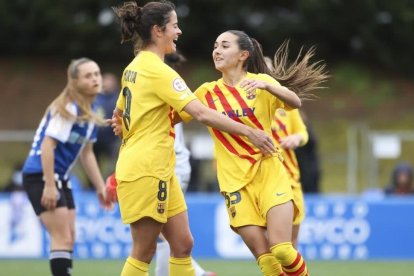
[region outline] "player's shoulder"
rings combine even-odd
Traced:
[[[196,94],[201,93],[205,93],[209,91],[212,91],[217,84],[217,81],[213,81],[209,82],[206,82],[202,84],[197,88],[195,92]]]

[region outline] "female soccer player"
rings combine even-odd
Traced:
[[[231,226],[242,238],[256,258],[263,275],[284,275],[283,270],[289,275],[307,275],[307,267],[301,256],[291,244],[292,223],[294,214],[293,194],[289,177],[283,165],[283,158],[280,153],[269,156],[261,154],[255,146],[241,136],[224,133],[209,126],[209,131],[213,138],[216,152],[218,178],[221,191],[225,198]],[[216,40],[212,54],[216,69],[222,73],[222,79],[204,84],[194,92],[203,103],[238,122],[271,133],[271,126],[275,112],[279,108],[290,109],[300,107],[300,102],[292,101],[290,97],[295,93],[280,84],[274,79],[280,79],[286,82],[293,90],[304,93],[315,88],[324,76],[323,67],[316,64],[308,65],[309,53],[299,62],[286,69],[286,52],[277,52],[276,56],[282,61],[272,72],[267,68],[259,43],[243,32],[231,30],[223,33]],[[181,116],[186,119],[186,114],[182,111]]]
[[[161,232],[170,245],[171,255],[169,262],[170,275],[183,276],[195,274],[191,262],[191,253],[193,241],[189,227],[185,201],[180,186],[174,173],[175,164],[173,110],[180,112],[184,110],[199,121],[221,130],[245,137],[261,151],[265,154],[271,154],[274,150],[272,139],[264,132],[234,121],[206,107],[193,95],[177,72],[164,63],[164,55],[177,51],[175,42],[181,34],[174,5],[170,1],[150,2],[139,8],[135,2],[127,2],[113,9],[120,20],[122,41],[134,40],[137,55],[125,69],[122,78],[122,89],[117,104],[115,114],[122,117],[122,142],[116,168],[117,192],[121,215],[123,222],[130,224],[133,244],[130,255],[126,261],[121,276],[148,275],[148,268],[155,252],[158,237]]]
[[[75,206],[68,175],[79,155],[82,164],[89,178],[94,185],[101,205],[106,208],[110,208],[112,203],[105,198],[104,183],[93,152],[92,143],[96,140],[97,130],[96,124],[101,124],[105,122],[95,114],[92,105],[95,97],[102,87],[102,80],[99,66],[93,61],[87,58],[81,58],[72,61],[68,68],[68,82],[62,93],[50,104],[36,132],[31,150],[22,169],[23,175],[23,184],[34,210],[44,225],[50,237],[50,255],[49,259],[52,275],[64,276],[71,275],[72,263],[72,254],[75,236]]]

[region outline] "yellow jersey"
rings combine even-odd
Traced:
[[[175,164],[174,142],[173,109],[179,112],[191,101],[196,99],[182,78],[157,55],[148,51],[141,51],[124,70],[121,83],[122,87],[117,103],[117,108],[123,111],[122,126],[123,139],[116,167],[116,178],[123,181],[133,181],[144,176],[152,176],[165,181],[169,180],[173,175]]]
[[[308,133],[305,125],[302,119],[298,109],[290,110],[288,111],[284,109],[280,108],[276,110],[274,115],[274,119],[272,123],[272,135],[276,143],[275,145],[280,146],[280,139],[292,134],[301,134],[303,138],[302,142],[300,146],[302,146],[307,143],[308,139]],[[299,169],[298,164],[294,150],[290,149],[282,149],[284,159],[283,163],[288,173],[291,178],[298,182],[300,181],[300,173]]]
[[[254,92],[248,93],[238,85],[234,87],[225,84],[222,79],[202,84],[194,93],[202,103],[230,118],[238,122],[254,128],[262,129],[271,137],[271,125],[273,117],[277,108],[287,108],[283,102],[266,90],[256,89]],[[221,192],[231,192],[239,190],[253,179],[260,165],[260,161],[263,157],[259,149],[254,146],[246,137],[227,133],[218,130],[214,128],[207,127],[213,139],[217,161],[217,175],[219,182]],[[256,79],[279,85],[277,81],[269,75],[263,74],[259,74],[247,73],[246,79]],[[188,120],[188,116],[185,112],[180,114],[184,120]],[[279,158],[275,156],[272,158]]]

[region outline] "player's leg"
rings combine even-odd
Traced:
[[[237,231],[240,235],[245,243],[252,253],[257,261],[257,263],[264,276],[284,275],[282,269],[280,265],[272,254],[269,250],[269,244],[266,236],[266,232],[265,228],[257,226],[250,225],[237,228]]]
[[[295,226],[295,223],[292,227],[292,245],[293,245],[295,249],[297,249],[298,241],[298,237],[300,229],[300,224],[296,224]]]
[[[163,229],[162,232],[169,244],[171,252],[169,260],[169,275],[176,276],[186,276],[188,275],[195,276],[195,271],[192,265],[191,251],[193,246],[193,238],[189,226],[187,208],[179,182],[174,174],[170,182],[168,213],[168,220]]]
[[[308,275],[306,265],[304,260],[298,251],[293,246],[291,241],[293,213],[293,204],[291,200],[289,202],[272,207],[267,214],[267,221],[268,225],[267,228],[270,247],[273,254],[280,263],[285,272],[300,276]]]
[[[153,219],[148,217],[144,217],[130,224],[132,240],[132,246],[130,255],[127,259],[125,263],[122,271],[121,276],[148,276],[149,265],[151,261],[156,250],[156,245],[158,236],[162,228],[163,224]]]
[[[293,246],[297,249],[298,241],[298,237],[300,228],[300,224],[301,224],[305,217],[305,209],[304,198],[302,189],[301,184],[297,182],[293,182],[292,187],[294,202],[294,217],[292,231],[292,242]]]
[[[70,211],[65,207],[60,207],[50,211],[45,211],[40,214],[40,218],[46,229],[50,237],[50,252],[49,259],[52,275],[71,275],[72,271],[72,253],[74,241],[71,228],[74,211]]]
[[[256,258],[259,267],[263,274],[264,275],[283,275],[281,266],[277,262],[276,258],[271,253],[269,248],[270,248],[266,235],[266,222],[260,211],[256,203],[258,201],[256,189],[258,185],[254,182],[251,182],[238,191],[224,194],[229,218],[231,226],[242,238],[245,243]]]
[[[256,183],[255,187],[258,194],[258,204],[262,217],[267,221],[267,233],[271,251],[281,265],[285,273],[300,276],[307,275],[306,264],[301,256],[292,245],[291,239],[292,237],[292,224],[294,216],[294,206],[293,201],[294,197],[289,177],[285,169],[277,158],[270,158],[261,163],[261,170],[257,175]]]
[[[192,265],[191,251],[193,246],[193,239],[189,227],[188,219],[188,215],[186,211],[184,211],[168,219],[168,221],[165,226],[163,230],[163,234],[169,243],[171,252],[169,260],[169,271],[171,276],[185,276],[189,275],[193,276],[195,275],[195,271]]]
[[[168,272],[170,252],[170,248],[168,243],[162,235],[161,235],[159,240],[157,244],[156,261],[155,275],[158,276],[168,276]],[[216,276],[216,273],[208,271],[205,271],[193,258],[192,260],[192,264],[195,270],[195,275],[198,276]]]
[[[41,201],[44,187],[43,174],[25,174],[23,177],[23,184],[36,215],[38,215],[50,237],[50,252],[49,261],[51,270],[53,275],[61,275],[66,276],[71,275],[72,269],[72,253],[74,241],[74,237],[72,233],[72,228],[74,224],[74,211],[68,209],[68,202],[66,197],[66,193],[62,191],[62,183],[58,184],[59,198],[56,204],[56,208],[52,210],[47,210],[42,206]],[[74,204],[72,202],[69,208],[74,208]]]
[[[168,182],[152,177],[143,177],[133,181],[124,181],[117,179],[117,195],[119,202],[120,211],[123,223],[130,224],[132,240],[131,254],[126,261],[121,274],[123,276],[135,276],[148,275],[149,265],[155,253],[157,240],[163,226],[167,219],[167,213],[165,211],[168,206]]]

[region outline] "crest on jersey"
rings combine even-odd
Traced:
[[[179,78],[177,78],[173,80],[173,87],[177,92],[181,92],[186,90],[187,88],[187,86],[183,79]]]
[[[246,98],[250,100],[254,99],[256,96],[256,89],[254,89],[254,90],[246,92]]]
[[[234,218],[236,215],[236,211],[235,206],[231,206],[229,209],[230,212],[232,217]]]
[[[286,116],[286,110],[282,108],[278,108],[277,111],[279,115],[279,116],[284,117]]]
[[[157,207],[157,211],[159,214],[163,214],[165,211],[165,203],[158,203]]]

